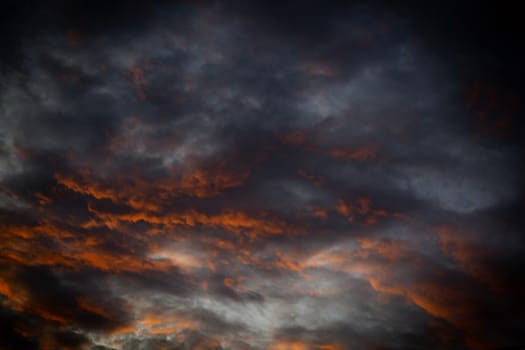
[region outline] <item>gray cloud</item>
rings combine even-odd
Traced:
[[[263,4],[189,3],[97,7],[85,4],[75,11],[58,0],[47,9],[37,6],[30,12],[15,6],[13,13],[28,23],[34,15],[34,30],[7,19],[6,26],[18,38],[3,49],[11,55],[2,61],[0,156],[1,253],[0,258],[0,319],[4,333],[0,348],[169,349],[366,349],[491,348],[523,343],[520,271],[523,265],[521,162],[520,124],[522,88],[512,82],[502,56],[486,52],[466,35],[472,52],[461,51],[455,43],[431,45],[429,39],[453,37],[447,28],[428,29],[415,14],[434,20],[416,5],[396,8],[384,3],[342,5],[306,3],[300,17],[293,1],[277,9]]]

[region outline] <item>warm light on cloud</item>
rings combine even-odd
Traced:
[[[204,264],[201,258],[183,251],[172,250],[168,249],[162,249],[154,251],[150,254],[150,258],[154,260],[161,260],[159,261],[167,260],[171,262],[175,266],[180,268],[189,273],[194,269],[201,268]]]
[[[0,13],[0,25],[6,37],[0,51],[0,350],[312,350],[387,349],[498,349],[525,344],[522,270],[524,266],[522,159],[523,63],[517,45],[521,11],[495,4],[472,8],[458,2],[436,6],[402,5],[389,2],[286,2],[278,6],[262,1],[115,2],[54,2],[29,6],[11,0]]]

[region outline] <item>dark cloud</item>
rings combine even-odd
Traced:
[[[0,312],[0,318],[2,342],[2,346],[7,349],[18,349],[22,348],[27,349],[38,349],[38,343],[36,339],[29,339],[22,334],[19,328],[21,324],[26,324],[30,322],[23,317],[25,316],[11,310],[2,308]]]
[[[285,1],[278,7],[262,2],[78,2],[51,1],[39,4],[8,1],[0,19],[2,33],[8,38],[2,45],[0,99],[0,347],[8,349],[321,349],[490,349],[524,343],[521,271],[524,267],[522,154],[523,126],[522,54],[517,11],[510,5],[489,6],[474,3],[354,2]]]

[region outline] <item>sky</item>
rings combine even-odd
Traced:
[[[517,349],[525,344],[525,262],[523,162],[524,110],[522,16],[517,6],[508,3],[385,1],[74,1],[7,1],[0,13],[0,349],[4,350],[204,350]]]

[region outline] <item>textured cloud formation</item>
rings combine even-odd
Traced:
[[[488,9],[472,4],[423,8],[415,3],[394,7],[386,2],[324,3],[285,2],[279,6],[242,2],[81,2],[76,6],[58,0],[43,4],[12,3],[1,22],[6,35],[0,73],[0,349],[247,349],[291,350],[406,349],[494,349],[525,344],[523,270],[525,266],[522,177],[523,98],[521,52],[517,47],[512,9]]]

